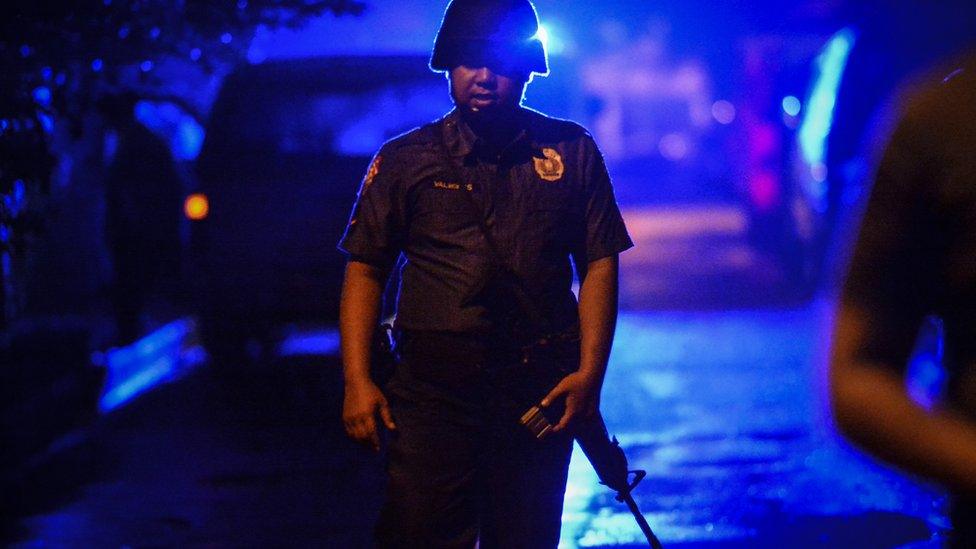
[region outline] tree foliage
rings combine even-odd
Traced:
[[[179,59],[211,72],[242,60],[254,31],[260,26],[297,28],[313,17],[329,13],[340,15],[360,13],[365,7],[357,0],[87,0],[66,2],[59,0],[7,0],[0,4],[0,261],[0,265],[9,265],[11,255],[15,262],[27,237],[42,227],[44,211],[36,206],[48,194],[58,151],[52,150],[52,139],[57,125],[66,125],[70,135],[80,136],[83,116],[91,110],[99,93],[129,89],[150,90],[157,82],[154,70],[163,62]],[[5,266],[0,273],[5,290],[0,296],[8,298],[11,272]],[[3,299],[5,307],[9,318],[9,299]]]

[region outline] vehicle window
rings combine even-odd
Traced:
[[[434,82],[404,86],[400,84],[364,92],[348,93],[325,93],[311,96],[294,94],[277,97],[275,103],[252,114],[240,137],[247,145],[258,148],[271,147],[285,154],[304,154],[329,152],[342,156],[369,156],[376,152],[385,141],[403,132],[441,116],[452,107],[446,85]]]

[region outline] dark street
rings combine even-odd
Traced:
[[[648,477],[634,493],[641,509],[667,547],[938,547],[947,525],[944,496],[854,452],[833,433],[823,405],[823,345],[830,306],[823,301],[799,308],[709,312],[626,313],[622,318],[604,392],[603,409],[610,430],[619,436],[633,467],[647,469]],[[36,470],[16,494],[19,516],[9,524],[6,540],[14,546],[204,546],[279,545],[353,547],[368,545],[381,494],[381,463],[376,455],[346,440],[339,418],[341,373],[335,356],[289,356],[249,367],[221,364],[199,368],[182,379],[153,390],[103,418],[79,440]],[[564,509],[562,548],[640,546],[642,538],[632,518],[598,482],[585,457],[574,455]]]

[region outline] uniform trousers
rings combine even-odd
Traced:
[[[528,406],[542,398],[550,382],[534,376],[520,378],[517,367],[505,378],[498,378],[495,370],[477,358],[482,353],[443,341],[408,340],[395,372],[385,390],[397,428],[388,434],[388,491],[375,533],[379,548],[472,548],[477,541],[481,549],[557,547],[573,437],[565,433],[536,440],[518,421]]]

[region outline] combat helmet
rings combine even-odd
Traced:
[[[527,74],[534,73],[544,76],[548,74],[547,56],[542,41],[538,38],[539,24],[535,8],[529,0],[452,0],[446,10],[435,41],[429,67],[436,72],[447,71],[461,64],[495,65],[504,69],[512,69]]]

